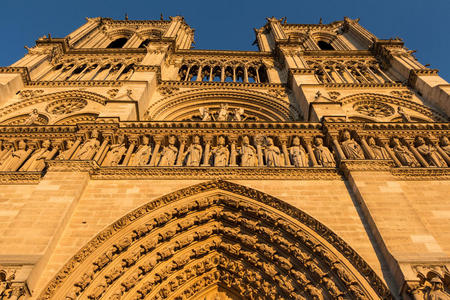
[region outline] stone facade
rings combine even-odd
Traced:
[[[0,299],[272,299],[450,299],[450,124],[450,85],[433,70],[421,65],[400,39],[380,40],[354,20],[348,18],[328,24],[290,24],[284,19],[268,18],[266,25],[255,31],[259,51],[192,50],[193,31],[181,16],[164,20],[114,20],[107,18],[88,18],[85,24],[64,38],[41,37],[16,64],[0,68]]]

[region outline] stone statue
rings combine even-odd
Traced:
[[[445,161],[440,155],[437,151],[437,150],[433,145],[429,144],[427,145],[422,137],[421,138],[420,136],[416,138],[416,148],[417,150],[428,163],[430,166],[443,167],[447,167],[447,165]]]
[[[432,286],[430,290],[427,294],[425,298],[427,300],[446,300],[450,299],[450,295],[444,292],[443,289],[443,284],[441,280],[441,279],[436,276],[430,280],[430,282]]]
[[[67,140],[66,143],[66,150],[60,152],[56,159],[59,160],[64,160],[69,159],[69,153],[70,153],[75,142],[72,140]]]
[[[143,136],[142,140],[142,144],[138,147],[136,152],[131,156],[130,163],[129,165],[136,166],[144,166],[148,164],[152,149],[150,145],[149,144],[150,140],[148,136]]]
[[[91,133],[91,137],[84,142],[79,150],[72,159],[77,160],[88,160],[92,159],[97,151],[99,150],[100,146],[100,142],[98,139],[99,134],[97,130],[93,130]]]
[[[214,155],[214,160],[213,165],[216,166],[227,166],[229,158],[230,152],[225,144],[225,139],[223,136],[219,136],[217,142],[217,147],[213,148],[212,151],[213,157]]]
[[[39,116],[38,110],[37,109],[33,109],[30,113],[27,119],[25,120],[24,125],[35,125],[37,120]]]
[[[51,159],[50,155],[51,151],[49,149],[52,143],[48,140],[44,140],[42,143],[42,147],[38,150],[36,150],[33,154],[27,161],[20,169],[20,171],[40,171],[44,169],[45,165],[44,159]]]
[[[176,140],[175,136],[171,135],[168,139],[168,145],[164,147],[161,153],[161,158],[160,158],[158,166],[173,166],[175,163],[177,157],[178,151],[177,147],[175,145]]]
[[[371,149],[374,155],[374,159],[390,159],[390,157],[386,149],[383,147],[377,145],[375,140],[373,137],[369,137],[367,141],[368,145]]]
[[[341,147],[347,159],[364,159],[364,155],[363,151],[361,147],[355,140],[351,138],[350,132],[348,130],[344,130],[343,133],[343,140],[341,144]]]
[[[398,107],[397,109],[397,113],[401,116],[402,120],[402,122],[412,122],[411,117],[407,114],[406,113],[403,109],[402,107]]]
[[[196,135],[196,136],[193,137],[193,140],[191,144],[183,155],[186,159],[186,166],[199,166],[201,162],[203,152],[203,148],[200,144],[200,137]]]
[[[313,151],[316,157],[318,164],[322,165],[324,167],[335,167],[335,160],[333,155],[328,148],[323,145],[323,139],[320,137],[316,137],[314,140],[314,147]]]
[[[412,153],[409,151],[407,147],[402,145],[398,138],[393,138],[392,142],[393,148],[393,150],[396,156],[401,163],[402,165],[407,166],[414,167],[418,167],[419,165]]]
[[[239,150],[239,154],[241,155],[241,166],[256,166],[258,165],[257,160],[256,149],[251,145],[250,144],[248,136],[244,136],[242,140],[242,144]]]
[[[123,135],[119,135],[117,138],[117,143],[110,146],[110,149],[103,163],[103,165],[108,166],[117,166],[120,162],[127,149],[125,145],[125,139]]]
[[[300,140],[298,136],[294,137],[292,141],[292,145],[289,149],[289,156],[292,163],[295,167],[307,167],[309,166],[308,162],[308,158],[306,153],[304,149],[300,144]]]
[[[13,144],[9,143],[1,147],[0,158],[0,166],[2,165],[5,160],[9,155],[12,151],[12,145]],[[3,144],[3,142],[1,139],[0,141],[0,146],[4,145]]]
[[[17,150],[12,152],[5,160],[3,164],[2,163],[0,171],[16,171],[19,167],[22,162],[28,157],[29,153],[29,151],[27,151],[27,145],[25,141],[21,139],[18,143]]]
[[[232,121],[242,121],[243,119],[242,120],[242,116],[244,113],[244,109],[242,108],[236,108],[233,113],[233,117]]]
[[[450,142],[448,138],[449,137],[443,136],[441,139],[441,147],[444,152],[449,156],[450,156]]]
[[[266,138],[266,142],[265,155],[266,165],[270,167],[278,166],[282,165],[280,163],[280,149],[276,146],[275,146],[272,138],[268,137]]]
[[[227,121],[228,119],[228,104],[221,104],[220,110],[219,110],[218,114],[217,121]]]
[[[200,116],[201,114],[202,121],[211,121],[211,116],[208,108],[204,107],[200,107],[202,108],[199,108]]]

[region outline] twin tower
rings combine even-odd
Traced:
[[[419,63],[399,38],[381,40],[350,18],[328,24],[289,24],[286,19],[268,18],[265,26],[254,30],[259,51],[193,50],[194,30],[179,16],[164,20],[115,20],[108,18],[88,18],[85,24],[64,38],[42,36],[23,58],[0,72],[0,299],[25,300],[29,299],[100,300],[145,299],[449,299],[450,293],[450,85],[433,70]]]

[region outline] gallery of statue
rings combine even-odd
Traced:
[[[355,20],[347,18],[328,24],[293,24],[284,19],[268,18],[264,26],[255,30],[257,51],[193,50],[194,30],[179,16],[164,20],[113,20],[109,18],[87,18],[86,23],[64,38],[41,36],[23,58],[0,72],[0,300],[73,300],[202,299],[206,300],[247,299],[415,299],[450,299],[450,85],[433,70],[419,63],[401,39],[378,39]]]

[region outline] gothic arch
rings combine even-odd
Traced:
[[[24,121],[32,109],[37,109],[40,114],[46,120],[46,124],[53,123],[74,113],[89,113],[86,111],[93,111],[98,112],[106,103],[107,98],[96,93],[76,90],[68,91],[58,92],[30,98],[11,104],[0,109],[0,118],[2,123],[8,122],[11,119],[21,117]]]
[[[408,109],[408,112],[410,112],[413,119],[422,120],[426,120],[429,122],[448,122],[448,117],[434,109],[413,101],[392,96],[374,93],[361,93],[359,94],[347,96],[338,100],[342,105],[345,110],[345,106],[355,106],[359,102],[363,102],[367,105],[369,101],[375,104],[387,105],[387,106],[391,105]],[[392,121],[399,119],[399,115],[395,113],[396,109],[392,108],[394,112],[382,117],[383,121]],[[370,117],[374,117],[376,116],[366,115]]]
[[[224,299],[393,299],[387,288],[362,258],[341,239],[322,224],[303,212],[271,196],[250,188],[225,181],[217,180],[192,186],[156,199],[126,215],[101,232],[84,247],[65,265],[48,285],[38,299],[196,299],[200,295],[222,294],[228,297]]]
[[[176,121],[183,120],[196,115],[201,107],[216,108],[220,107],[220,104],[229,104],[231,108],[243,107],[248,114],[256,117],[261,121],[293,121],[298,119],[301,114],[299,110],[290,103],[260,92],[241,89],[204,89],[200,90],[191,90],[177,93],[168,97],[162,99],[150,106],[145,115],[148,120],[165,120]]]

